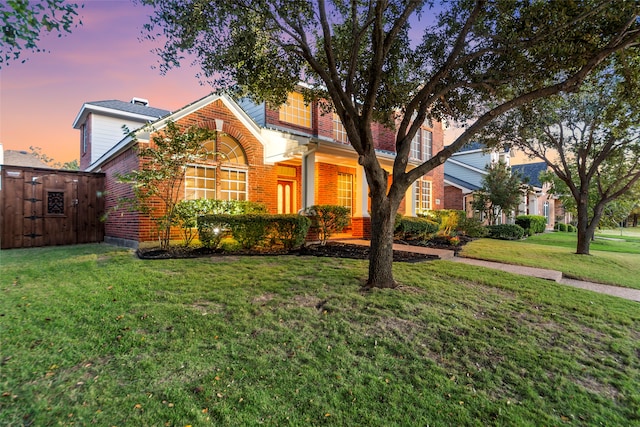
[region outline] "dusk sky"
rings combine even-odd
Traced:
[[[21,59],[28,58],[26,62],[12,62],[0,71],[0,142],[5,150],[28,150],[30,146],[41,147],[44,154],[61,163],[79,158],[79,131],[71,127],[84,102],[115,99],[129,102],[134,97],[149,99],[151,106],[173,111],[212,92],[211,86],[201,86],[195,75],[199,70],[186,64],[179,69],[169,71],[164,77],[152,67],[158,63],[156,55],[149,51],[155,46],[147,41],[139,41],[142,25],[146,23],[151,10],[124,0],[88,0],[79,12],[83,25],[73,29],[72,33],[59,38],[56,34],[46,34],[39,45],[50,52],[33,53],[25,51]]]
[[[56,33],[43,35],[39,46],[48,52],[33,53],[25,50],[21,59],[28,59],[22,64],[19,59],[0,70],[0,142],[5,150],[28,150],[30,146],[40,147],[43,153],[60,163],[79,158],[79,131],[71,127],[84,102],[116,99],[129,102],[133,97],[149,99],[150,106],[174,111],[211,93],[212,87],[200,84],[196,75],[200,70],[187,63],[178,69],[170,70],[164,77],[154,66],[158,65],[158,57],[150,51],[157,46],[148,41],[140,41],[142,27],[153,10],[133,3],[129,0],[88,0],[79,12],[83,24],[59,38]],[[458,132],[447,132],[449,137]]]

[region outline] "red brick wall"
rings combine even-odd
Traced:
[[[432,198],[433,202],[432,209],[445,209],[444,205],[445,201],[444,176],[444,163],[433,170],[429,172],[426,176],[432,178]],[[432,130],[432,153],[435,155],[443,149],[444,145],[444,134],[441,122],[434,122]],[[437,204],[437,200],[440,200],[440,205]]]
[[[105,210],[107,213],[107,219],[105,223],[105,237],[130,240],[135,241],[139,241],[139,229],[140,221],[139,214],[124,207],[117,209],[116,208],[122,198],[130,198],[134,196],[129,184],[118,183],[117,177],[138,168],[138,158],[133,148],[122,153],[102,166],[102,170],[105,174]]]
[[[464,199],[462,191],[458,188],[451,186],[446,186],[444,190],[444,209],[451,209],[464,210]]]
[[[263,161],[264,154],[262,145],[226,107],[222,101],[216,101],[177,121],[177,125],[186,127],[191,125],[215,129],[215,119],[224,119],[223,131],[237,140],[244,150],[248,165],[248,198],[253,201],[263,203],[271,213],[277,213],[277,169],[275,165],[265,165]],[[147,216],[131,212],[125,209],[119,209],[110,214],[105,225],[105,234],[110,237],[144,242],[158,239],[155,223]],[[116,175],[126,173],[139,167],[138,158],[134,150],[130,149],[103,165],[102,169],[106,174],[107,189],[106,206],[107,210],[113,209],[122,197],[133,197],[130,185],[117,183]],[[156,215],[162,215],[160,200],[151,203]],[[172,238],[180,238],[180,231],[176,228],[172,233]],[[298,168],[296,179],[300,182],[300,168]],[[301,184],[296,185],[299,193]],[[297,194],[298,204],[301,196]]]

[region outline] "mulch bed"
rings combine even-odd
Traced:
[[[297,250],[289,251],[281,249],[268,249],[244,251],[225,252],[212,250],[204,248],[195,248],[173,247],[168,250],[161,250],[157,248],[139,249],[135,252],[140,259],[179,259],[205,257],[242,256],[281,255],[297,255],[340,258],[359,259],[368,260],[369,252],[369,248],[366,246],[342,243],[340,242],[328,242],[324,245],[312,244]],[[394,262],[418,262],[439,259],[434,255],[428,255],[403,251],[394,251]],[[459,247],[454,247],[441,245],[439,248],[454,250]]]

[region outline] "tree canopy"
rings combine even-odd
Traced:
[[[577,253],[588,254],[590,241],[603,216],[618,217],[618,211],[629,203],[625,200],[640,180],[640,101],[637,97],[640,81],[640,55],[623,57],[615,55],[575,93],[559,95],[516,109],[495,124],[492,138],[517,145],[525,154],[545,160],[557,178],[549,181],[554,183],[553,190],[569,209],[573,208],[577,214],[578,230]],[[630,204],[624,216],[632,209]]]
[[[201,78],[220,88],[277,104],[301,81],[307,83],[306,98],[326,100],[339,116],[366,175],[371,197],[372,235],[368,284],[372,286],[394,286],[392,267],[393,218],[408,188],[416,179],[440,165],[496,117],[516,107],[564,91],[574,91],[591,71],[611,54],[635,45],[639,36],[637,3],[604,0],[546,1],[480,0],[437,1],[399,0],[373,1],[239,0],[232,2],[188,0],[137,0],[155,8],[146,30],[147,37],[165,43],[158,49],[162,70],[177,66],[188,57],[193,57],[202,70]],[[414,169],[408,162],[412,138],[427,119],[470,123],[466,130],[450,145]],[[384,170],[377,159],[370,123],[376,120],[396,127],[396,156],[392,172]]]
[[[523,181],[520,175],[512,171],[510,167],[503,161],[499,161],[486,166],[487,175],[485,175],[482,181],[482,187],[474,193],[472,205],[473,209],[484,213],[490,225],[496,224],[498,218],[504,213],[509,216],[511,212],[517,209],[523,197]]]
[[[59,37],[66,33],[70,33],[73,27],[82,24],[78,17],[78,5],[74,3],[69,3],[64,0],[48,0],[33,2],[26,0],[9,0],[0,3],[0,24],[2,28],[2,36],[0,40],[0,69],[13,61],[19,60],[24,50],[40,52],[38,45],[43,32],[57,32]],[[23,57],[22,62],[26,61]]]

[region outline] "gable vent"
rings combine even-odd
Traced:
[[[144,106],[148,106],[149,102],[147,99],[139,98],[135,97],[130,101],[132,104]]]

